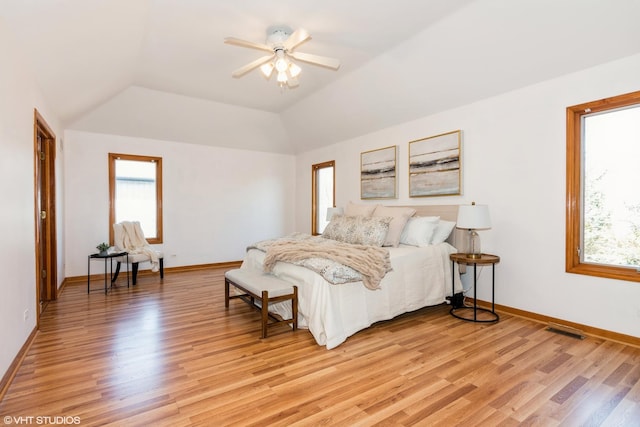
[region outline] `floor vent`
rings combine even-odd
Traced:
[[[585,337],[581,330],[571,327],[550,322],[548,324],[547,330],[552,332],[561,334],[580,339],[584,339]]]

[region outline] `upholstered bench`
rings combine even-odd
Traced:
[[[266,274],[256,270],[244,269],[234,269],[225,272],[225,306],[228,310],[230,299],[239,298],[246,302],[251,306],[259,310],[261,314],[262,331],[261,335],[262,339],[267,337],[267,327],[281,323],[287,323],[292,324],[293,330],[297,330],[297,312],[298,308],[297,287],[288,282],[270,274]],[[281,302],[291,300],[292,310],[292,319],[281,319],[268,312],[269,303]],[[230,285],[244,293],[234,295],[230,295]]]

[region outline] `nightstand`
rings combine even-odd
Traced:
[[[449,255],[452,262],[452,289],[454,289],[454,284],[455,264],[469,265],[473,265],[473,296],[474,302],[473,307],[451,307],[450,314],[457,318],[467,321],[486,323],[491,323],[499,321],[499,316],[495,311],[495,266],[500,260],[499,256],[488,254],[482,254],[478,257],[471,257],[466,254],[458,253]],[[477,289],[477,265],[492,265],[492,297],[491,310],[477,306],[476,287]],[[473,318],[462,316],[461,312],[465,312],[473,311]],[[478,312],[490,313],[488,318],[478,318]]]

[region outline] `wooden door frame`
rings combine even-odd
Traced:
[[[57,299],[57,244],[56,221],[56,200],[55,193],[56,185],[55,174],[56,136],[39,112],[34,108],[34,177],[35,243],[36,277],[36,326],[38,326],[41,311],[45,308],[40,306],[41,298],[45,303]],[[46,271],[45,295],[40,295],[40,278],[43,270]],[[40,240],[41,230],[45,236],[44,247],[44,255],[41,251]],[[43,135],[42,155],[38,145],[38,135]],[[46,217],[41,220],[41,211],[46,211]],[[41,265],[40,259],[44,259],[44,265]],[[46,206],[41,206],[42,198]],[[39,193],[44,192],[43,198]],[[40,187],[41,181],[45,184]]]

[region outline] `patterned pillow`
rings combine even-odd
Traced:
[[[334,215],[329,223],[324,230],[323,237],[347,243],[364,245],[381,246],[384,244],[389,228],[389,224],[393,218],[389,217],[372,217],[356,216]]]

